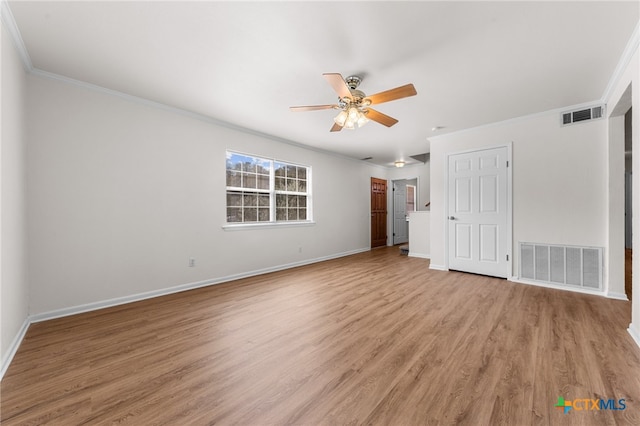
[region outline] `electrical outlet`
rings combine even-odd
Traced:
[[[189,257],[189,267],[195,267],[195,260],[192,256],[190,259]]]

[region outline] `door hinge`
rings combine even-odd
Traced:
[[[509,261],[509,256],[508,253],[506,256],[506,260]]]
[[[509,161],[506,161],[506,166],[508,169],[509,165]]]

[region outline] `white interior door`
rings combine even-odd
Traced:
[[[508,151],[507,146],[488,150],[477,151],[449,156],[448,168],[448,222],[449,269],[500,277],[507,277],[509,263],[507,257],[509,253],[507,236],[508,216]]]
[[[393,241],[394,245],[406,243],[408,242],[408,224],[406,218],[407,214],[406,207],[406,182],[402,181],[400,182],[393,182],[394,206],[394,218]]]

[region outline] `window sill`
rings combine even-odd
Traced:
[[[222,226],[222,229],[226,231],[232,231],[253,229],[276,228],[300,227],[311,226],[315,225],[315,221],[300,221],[298,222],[273,222],[251,223],[242,223],[226,224]]]

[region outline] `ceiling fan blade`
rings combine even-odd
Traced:
[[[350,90],[341,74],[337,73],[324,73],[323,76],[332,87],[341,99],[347,97],[352,99],[352,95]]]
[[[378,104],[395,100],[407,97],[416,95],[417,93],[415,88],[412,83],[402,86],[382,92],[366,97],[372,104]]]
[[[389,116],[370,108],[368,107],[366,117],[371,120],[375,121],[388,127],[391,127],[399,121]]]
[[[336,132],[341,131],[343,127],[336,123],[335,122],[330,131],[331,132]]]
[[[339,107],[336,105],[314,105],[312,106],[294,106],[289,108],[291,109],[289,110],[298,112],[301,111],[306,111],[323,110],[337,108]]]

